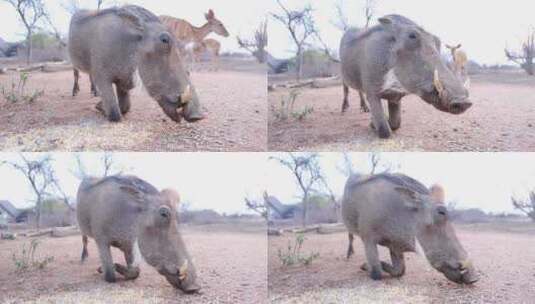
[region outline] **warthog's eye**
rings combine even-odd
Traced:
[[[417,39],[417,34],[413,32],[414,33],[410,33],[409,36],[410,39]]]
[[[161,207],[159,210],[160,217],[161,216],[165,218],[169,218],[170,216],[170,211],[168,207]]]
[[[169,44],[171,39],[171,37],[166,33],[162,33],[159,38],[162,43]]]

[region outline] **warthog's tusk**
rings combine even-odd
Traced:
[[[182,282],[183,281],[185,280],[187,276],[188,264],[188,260],[185,260],[183,264],[180,267],[178,273],[179,271],[179,278]]]
[[[471,266],[471,262],[469,260],[465,260],[461,262],[460,265],[461,266],[460,269],[464,270]]]
[[[438,70],[436,69],[435,68],[434,75],[433,83],[435,87],[439,94],[439,96],[443,96],[442,95],[444,91],[444,88],[440,80]]]
[[[181,95],[181,103],[184,104],[185,104],[191,101],[192,99],[191,85],[187,85],[186,89],[184,91]]]
[[[470,88],[471,83],[470,78],[467,77],[467,78],[464,83],[463,85],[466,90],[469,90]]]

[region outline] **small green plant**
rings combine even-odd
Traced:
[[[303,244],[306,239],[304,233],[297,233],[294,242],[289,241],[285,252],[279,248],[278,252],[278,256],[283,266],[287,267],[292,265],[301,264],[307,266],[311,264],[313,260],[319,257],[319,253],[313,252],[308,255],[302,255],[301,251]]]
[[[43,269],[50,263],[54,260],[54,256],[47,256],[43,259],[36,258],[37,247],[38,249],[39,241],[35,239],[30,242],[29,247],[27,244],[23,244],[22,251],[20,255],[13,253],[12,259],[16,267],[16,272],[23,272],[27,271],[31,269]]]
[[[18,83],[12,80],[11,88],[6,89],[6,87],[2,86],[1,91],[2,96],[8,101],[14,103],[21,101],[32,103],[44,94],[44,90],[36,90],[28,94],[26,91],[26,86],[28,82],[29,78],[29,73],[25,72],[20,72]]]
[[[282,97],[279,108],[275,112],[275,116],[278,120],[285,121],[292,117],[297,120],[301,120],[305,119],[307,115],[311,114],[313,111],[313,107],[307,105],[304,109],[300,110],[294,111],[294,107],[298,97],[299,97],[300,93],[299,89],[292,89],[286,97]]]
[[[307,105],[304,109],[300,110],[301,111],[292,112],[292,115],[295,119],[300,120],[300,121],[305,119],[307,115],[313,113],[314,109],[313,107]]]

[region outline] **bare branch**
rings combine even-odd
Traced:
[[[523,43],[519,52],[512,51],[505,48],[505,55],[509,61],[511,61],[517,64],[529,74],[527,75],[534,75],[535,73],[535,29],[532,29]]]
[[[268,42],[267,23],[267,19],[261,23],[255,32],[254,41],[249,40],[241,38],[242,37],[237,36],[237,40],[239,47],[245,49],[251,53],[252,55],[256,57],[259,63],[263,63],[266,62],[267,56],[266,49]]]

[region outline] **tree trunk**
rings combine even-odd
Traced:
[[[298,47],[297,53],[296,64],[296,80],[299,82],[301,80],[302,76],[303,56],[303,52],[301,47]]]
[[[307,222],[308,204],[308,193],[305,192],[304,194],[303,201],[302,219],[302,223],[303,227],[305,227],[307,226]]]
[[[30,30],[28,30],[27,43],[27,56],[26,61],[27,65],[31,65],[30,64],[32,57],[32,49],[33,45],[32,36],[32,31]]]
[[[39,230],[41,226],[41,198],[42,197],[38,196],[36,204],[36,226],[37,230]]]

